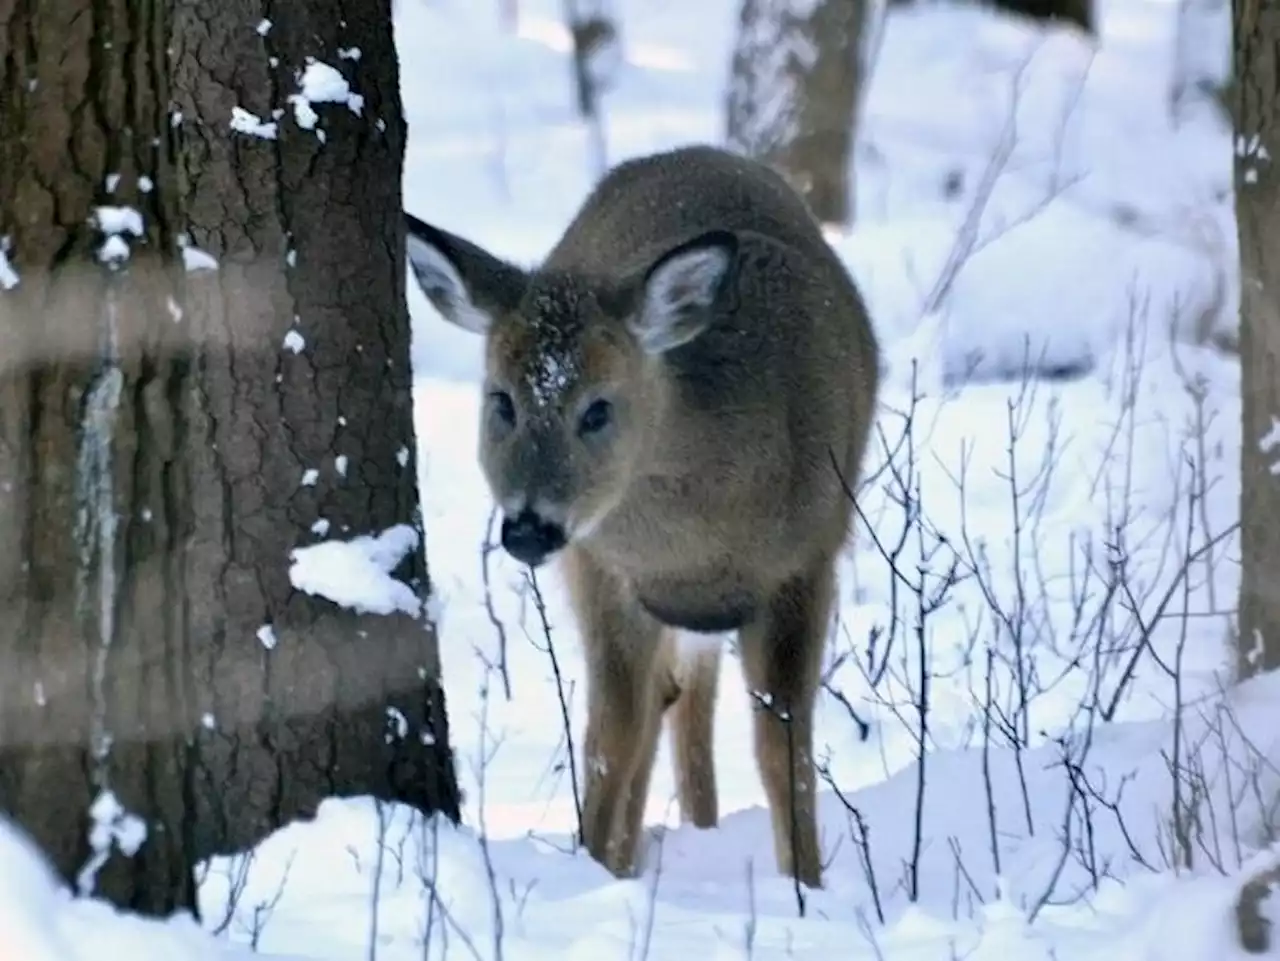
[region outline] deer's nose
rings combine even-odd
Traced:
[[[567,542],[565,530],[561,524],[549,521],[527,508],[513,517],[504,517],[501,528],[501,542],[505,551],[519,562],[536,568],[565,546]]]

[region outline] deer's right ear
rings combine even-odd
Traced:
[[[428,299],[447,321],[474,333],[484,334],[491,328],[495,316],[516,310],[529,280],[524,270],[493,255],[471,242],[427,223],[405,212],[406,238],[406,256],[416,280]]]

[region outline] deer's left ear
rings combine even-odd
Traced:
[[[649,266],[642,279],[638,308],[629,318],[628,327],[646,353],[657,355],[685,344],[697,337],[709,326],[713,317],[712,308],[735,279],[738,244],[737,236],[730,231],[714,230],[699,235],[668,250]]]

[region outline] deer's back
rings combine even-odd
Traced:
[[[775,172],[766,167],[715,147],[691,146],[627,161],[612,169],[593,190],[545,261],[547,267],[579,268],[590,272],[615,270],[620,263],[644,264],[683,238],[717,228],[761,233],[820,257],[831,256],[806,206]]]

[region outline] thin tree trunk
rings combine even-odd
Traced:
[[[200,8],[157,0],[69,0],[0,6],[0,229],[20,283],[0,295],[0,543],[0,802],[48,852],[61,873],[121,905],[152,914],[195,907],[193,865],[212,854],[243,850],[291,819],[310,816],[325,796],[367,794],[459,816],[434,630],[420,615],[360,613],[294,589],[289,572],[292,548],[409,525],[419,542],[395,572],[422,599],[429,590],[415,477],[409,337],[399,211],[404,131],[388,0],[353,6],[321,0],[278,7],[269,30],[253,0]],[[318,123],[291,97],[309,56],[340,71],[363,101],[312,104]],[[278,124],[275,140],[232,131],[235,106]],[[90,831],[116,801],[115,829]],[[101,264],[103,251],[129,253],[113,267]]]
[[[1233,0],[1237,141],[1235,168],[1236,205],[1241,263],[1241,341],[1243,410],[1241,530],[1242,568],[1238,620],[1239,632],[1238,671],[1241,678],[1280,666],[1280,467],[1280,360],[1280,174],[1272,159],[1280,155],[1280,124],[1276,124],[1280,93],[1280,10],[1256,0]]]
[[[726,111],[726,140],[734,149],[772,164],[804,196],[818,219],[825,223],[851,224],[855,211],[851,168],[863,78],[861,47],[866,18],[866,0],[742,0],[737,40],[733,51]]]

